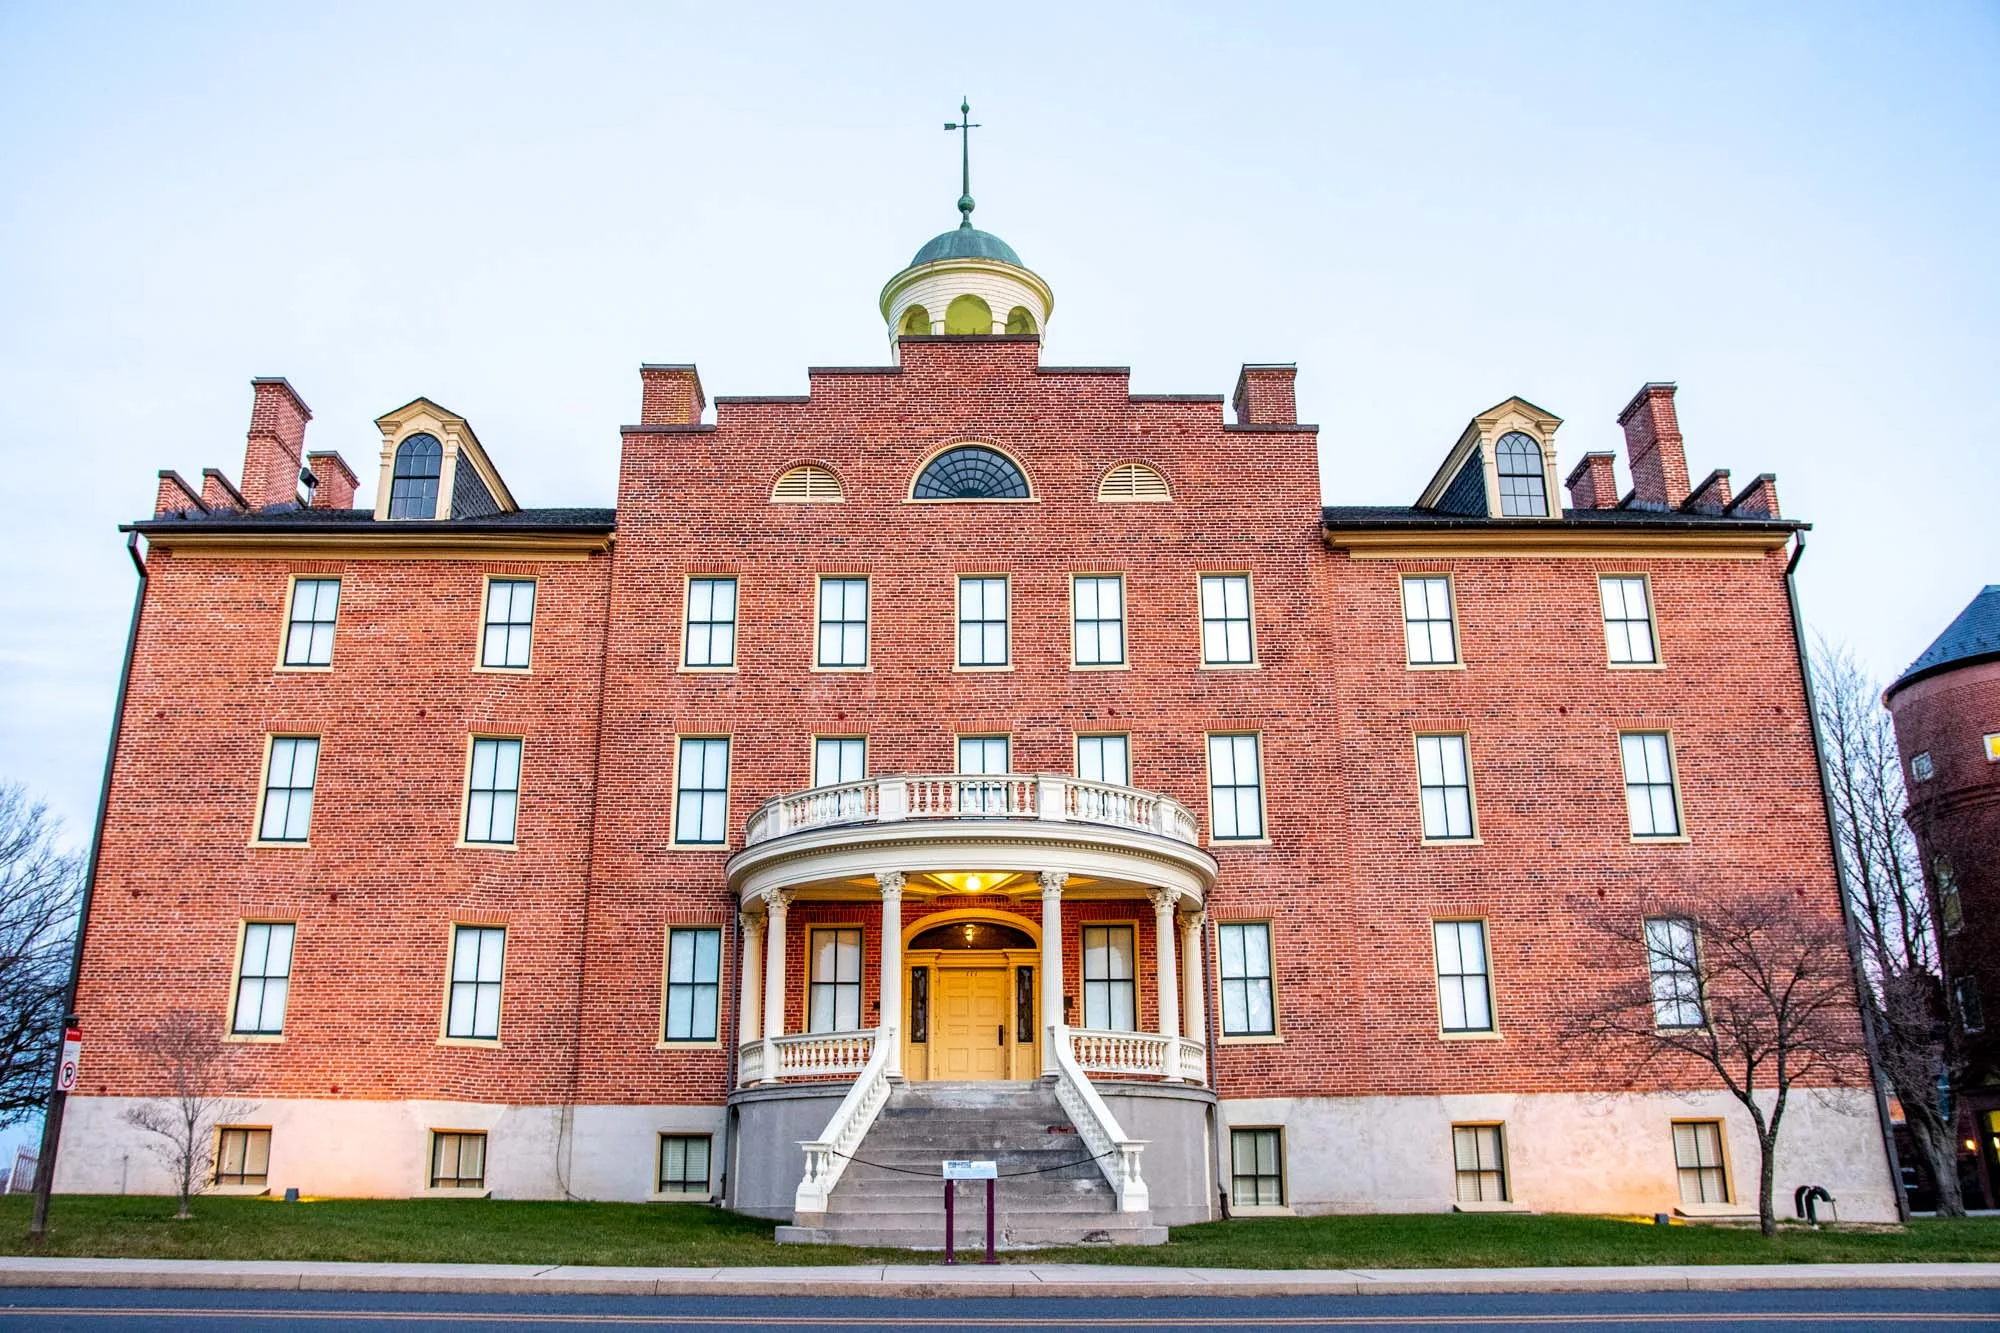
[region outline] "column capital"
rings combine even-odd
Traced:
[[[1181,913],[1178,918],[1181,929],[1185,931],[1194,931],[1199,930],[1204,926],[1206,916],[1205,909],[1198,907],[1192,910]]]
[[[760,932],[766,927],[766,914],[759,899],[753,898],[750,902],[739,905],[737,916],[740,928],[745,932]]]
[[[905,872],[894,870],[878,871],[875,877],[883,900],[900,899],[906,878]]]
[[[1173,914],[1178,904],[1180,895],[1173,889],[1155,888],[1148,891],[1148,897],[1152,903],[1157,915],[1163,917]]]
[[[768,914],[776,914],[781,915],[786,912],[794,896],[794,891],[787,889],[774,889],[761,890],[756,897],[762,901]]]
[[[1045,900],[1060,897],[1068,877],[1068,871],[1041,871],[1038,875],[1042,895]]]

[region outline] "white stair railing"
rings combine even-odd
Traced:
[[[1126,1138],[1124,1131],[1076,1061],[1071,1045],[1071,1033],[1063,1024],[1052,1024],[1049,1029],[1050,1048],[1055,1054],[1057,1073],[1054,1089],[1056,1097],[1096,1161],[1117,1198],[1117,1212],[1142,1213],[1150,1211],[1148,1191],[1141,1173],[1140,1160],[1146,1141]]]
[[[885,1025],[876,1031],[872,1054],[817,1140],[799,1142],[805,1156],[804,1173],[795,1195],[795,1221],[806,1225],[806,1218],[824,1214],[831,1193],[889,1095],[892,1086],[887,1074],[889,1052],[898,1039],[894,1026]]]

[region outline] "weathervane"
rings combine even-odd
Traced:
[[[967,119],[958,122],[947,122],[943,128],[948,131],[959,131],[962,136],[962,192],[957,205],[962,215],[961,227],[970,228],[975,202],[970,193],[969,176],[969,130],[982,126]],[[969,117],[969,99],[961,98],[961,117]]]

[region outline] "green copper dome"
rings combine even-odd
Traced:
[[[1017,267],[1025,267],[1010,245],[991,233],[971,227],[966,224],[933,238],[916,253],[909,266],[914,267],[945,260],[975,258],[999,261]]]

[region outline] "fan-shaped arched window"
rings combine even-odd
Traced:
[[[1006,323],[1006,332],[1011,335],[1031,335],[1037,332],[1034,316],[1026,307],[1016,306],[1010,310]]]
[[[1544,457],[1541,448],[1533,438],[1522,432],[1508,432],[1497,441],[1496,456],[1502,516],[1545,517],[1549,514],[1545,476]]]
[[[434,519],[437,515],[442,454],[441,443],[431,434],[419,433],[408,437],[399,446],[395,456],[388,518]]]
[[[976,445],[963,445],[946,450],[933,458],[919,474],[911,498],[919,500],[1026,499],[1032,496],[1025,476],[1013,461],[994,449]]]
[[[990,305],[982,298],[970,293],[953,298],[946,311],[945,334],[979,334],[990,335],[993,331],[993,320]]]
[[[1159,472],[1148,464],[1133,462],[1118,465],[1106,473],[1099,484],[1098,497],[1099,501],[1124,502],[1167,501],[1172,499],[1167,482]]]
[[[816,464],[804,464],[786,471],[776,480],[771,497],[773,502],[786,503],[824,503],[844,501],[844,491],[838,478],[831,470]]]
[[[903,314],[900,326],[900,334],[907,336],[916,336],[929,335],[932,331],[929,313],[924,306],[917,304],[909,307]]]

